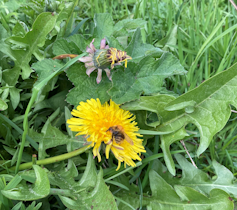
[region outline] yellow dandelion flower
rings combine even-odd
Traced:
[[[142,144],[143,139],[137,138],[143,136],[136,132],[140,129],[136,126],[135,117],[130,112],[122,109],[115,103],[111,99],[109,104],[105,103],[103,106],[99,99],[91,99],[86,102],[80,102],[76,109],[72,111],[72,115],[78,118],[72,118],[67,121],[71,130],[78,132],[77,135],[85,135],[87,138],[87,140],[93,148],[93,155],[97,156],[99,163],[101,160],[100,151],[101,145],[103,142],[106,146],[105,152],[107,160],[109,157],[109,152],[112,151],[114,155],[118,160],[118,166],[116,170],[120,168],[122,162],[124,162],[124,166],[128,165],[134,167],[135,165],[134,160],[142,161],[139,156],[141,152],[146,152]]]

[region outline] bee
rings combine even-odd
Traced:
[[[119,144],[123,141],[126,140],[130,145],[134,145],[133,141],[132,140],[124,131],[123,127],[119,125],[115,126],[113,126],[108,129],[107,131],[111,132],[112,136],[112,139],[110,140],[115,140],[116,143]]]

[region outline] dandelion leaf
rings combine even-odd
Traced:
[[[44,46],[47,34],[53,29],[56,20],[56,16],[52,15],[52,13],[51,13],[45,12],[47,13],[42,13],[38,16],[33,25],[32,30],[27,33],[24,37],[17,36],[13,36],[7,39],[10,42],[18,46],[24,47],[25,49],[26,50],[20,49],[13,50],[8,48],[8,52],[15,62],[16,66],[21,68],[22,70],[22,78],[24,79],[28,78],[32,70],[31,69],[29,65],[29,63],[31,59],[32,54],[36,53],[38,49],[38,47],[42,47]]]
[[[196,125],[199,130],[200,134],[200,145],[197,151],[197,155],[199,155],[205,151],[209,145],[214,135],[218,132],[224,127],[228,120],[230,116],[231,112],[230,105],[237,107],[237,99],[236,95],[237,87],[237,63],[227,70],[221,73],[216,75],[203,83],[198,87],[192,90],[170,102],[167,105],[168,108],[186,102],[191,101],[195,101],[194,110],[190,113],[188,113],[185,108],[180,110],[174,111],[163,111],[162,115],[163,123],[157,127],[157,130],[162,131],[172,131],[177,130],[188,123],[192,123]],[[172,140],[166,140],[173,137],[170,135],[166,136],[164,134],[162,141],[163,147],[161,148],[169,153],[169,147]],[[174,163],[169,163],[169,165],[173,165],[169,170],[174,175]],[[168,154],[169,158],[166,158],[166,162],[174,162],[173,161],[170,154]],[[180,138],[175,140],[179,140],[184,137]]]
[[[29,201],[34,200],[40,199],[45,197],[48,196],[48,195],[50,191],[50,185],[48,177],[46,171],[39,166],[37,165],[33,165],[34,172],[36,177],[36,180],[32,187],[31,185],[30,188],[24,181],[17,186],[19,187],[8,190],[3,190],[1,191],[3,195],[10,199],[17,200]]]
[[[148,56],[144,58],[137,64],[133,62],[128,63],[128,68],[124,69],[121,68],[117,71],[113,73],[112,77],[112,81],[113,85],[109,92],[113,100],[117,103],[123,103],[137,99],[139,99],[141,93],[146,94],[152,94],[156,93],[161,90],[164,82],[164,79],[170,76],[177,74],[182,74],[186,73],[186,72],[179,62],[180,61],[170,53],[164,53],[160,59],[156,60],[152,57]]]
[[[70,197],[59,195],[60,198],[65,206],[71,209],[76,210],[82,209],[89,210],[93,209],[94,210],[102,210],[106,209],[111,210],[118,210],[113,196],[106,185],[103,179],[103,172],[101,169],[98,174],[97,174],[93,157],[90,152],[89,155],[86,169],[80,181],[76,183],[72,177],[64,177],[60,174],[52,174],[49,179],[52,180],[52,184],[56,185],[62,189],[71,189],[71,195]]]
[[[139,28],[144,27],[146,23],[146,21],[140,18],[136,19],[124,19],[116,23],[114,27],[113,36],[115,37],[124,36],[128,36],[129,34],[129,30],[133,30]]]
[[[113,26],[114,28],[113,20],[111,14],[107,13],[98,13],[100,14],[95,14],[94,19],[95,26],[95,30],[94,37],[95,37],[99,38],[96,40],[100,40],[102,39],[106,36],[110,36],[113,32]]]
[[[192,210],[201,209],[199,210],[214,209],[234,209],[233,202],[229,199],[229,195],[225,192],[219,189],[214,189],[210,191],[210,195],[207,196],[201,193],[190,187],[177,185],[173,187],[166,182],[158,173],[153,170],[151,170],[149,174],[150,184],[152,194],[150,197],[149,195],[143,196],[143,206],[147,206],[147,209],[154,210],[158,209],[163,210],[187,209]],[[120,193],[116,195],[127,203],[131,205],[136,209],[140,207],[139,195],[133,193],[129,193],[125,191]],[[122,209],[127,210],[131,208],[124,204],[120,204],[118,209]]]
[[[175,156],[178,162],[182,169],[182,177],[183,178],[175,180],[178,181],[176,183],[180,185],[192,187],[197,190],[203,193],[208,194],[214,189],[220,189],[224,191],[229,194],[233,195],[236,199],[237,197],[237,185],[234,181],[234,175],[225,167],[221,165],[216,161],[212,161],[212,166],[214,167],[216,174],[217,178],[214,180],[209,177],[206,173],[201,170],[196,168],[182,156],[178,154],[175,155]]]
[[[61,38],[63,39],[60,39],[54,42],[53,47],[53,52],[55,56],[63,54],[74,54],[78,55],[82,53],[80,49],[76,44],[75,42],[69,41],[67,39]]]
[[[110,98],[107,92],[110,89],[111,85],[111,80],[110,82],[104,73],[102,81],[98,84],[96,82],[97,72],[92,72],[89,78],[87,74],[86,75],[86,70],[84,65],[81,63],[77,63],[70,67],[67,72],[67,75],[70,81],[72,81],[75,87],[71,90],[67,96],[67,102],[76,106],[77,106],[79,102],[89,100],[87,99],[95,98],[93,99],[99,98],[101,102],[102,103],[103,103],[109,100]]]
[[[133,35],[132,39],[128,46],[125,50],[126,51],[128,55],[132,57],[133,61],[138,62],[148,54],[152,50],[156,48],[153,45],[149,44],[144,44],[142,40],[142,37],[140,28],[137,28],[134,34]]]
[[[32,129],[29,130],[29,136],[33,138],[36,142],[39,142],[39,159],[42,159],[48,156],[46,152],[47,149],[56,147],[62,145],[68,144],[72,144],[74,145],[73,148],[75,149],[80,147],[84,143],[83,138],[84,137],[78,137],[72,138],[68,136],[63,134],[58,128],[54,127],[49,123],[47,126],[47,127],[44,132],[45,133],[38,133],[36,132]]]

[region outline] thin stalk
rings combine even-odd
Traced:
[[[46,165],[61,161],[66,160],[79,155],[80,154],[81,154],[91,148],[88,145],[79,149],[65,154],[53,157],[40,160],[36,161],[36,164],[39,165]],[[23,170],[31,168],[33,166],[33,162],[30,162],[26,163],[19,165],[19,170]],[[16,168],[16,166],[9,168],[9,170],[15,170]],[[0,174],[2,174],[6,173],[6,169],[5,171],[0,172]]]
[[[28,115],[34,103],[37,98],[38,94],[43,87],[53,78],[61,73],[66,69],[76,62],[77,62],[79,58],[86,55],[88,53],[82,53],[68,62],[61,68],[57,69],[56,71],[44,79],[39,83],[33,87],[32,94],[30,101],[28,105],[24,116],[23,127],[24,131],[22,135],[22,139],[19,153],[17,161],[17,164],[15,168],[15,173],[18,173],[19,167],[21,163],[22,156],[25,144],[26,137],[28,132]]]

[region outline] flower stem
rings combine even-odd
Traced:
[[[24,130],[22,136],[21,144],[17,160],[17,163],[15,169],[15,174],[17,174],[19,170],[19,167],[21,163],[23,152],[25,146],[25,142],[28,131],[28,116],[33,105],[39,93],[51,79],[63,72],[64,70],[68,68],[76,62],[78,61],[78,59],[82,57],[88,53],[82,53],[68,62],[61,68],[57,69],[51,74],[47,77],[43,79],[33,87],[32,91],[32,95],[30,101],[27,106],[27,108],[25,112],[23,124],[23,128]]]
[[[70,58],[74,58],[78,56],[79,55],[73,54],[60,54],[62,55],[55,56],[53,59],[53,60],[58,59]]]
[[[35,163],[38,165],[45,165],[61,161],[74,157],[90,149],[90,148],[88,145],[79,149],[65,154],[53,157],[40,160],[39,160]],[[31,168],[33,164],[33,162],[30,162],[26,163],[19,165],[19,170],[23,170]],[[16,167],[14,166],[15,167],[12,167],[8,170],[15,170]],[[2,174],[6,173],[6,170],[0,172],[0,174]]]

